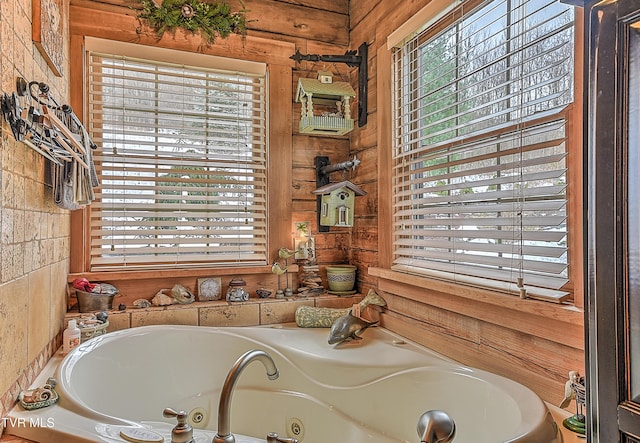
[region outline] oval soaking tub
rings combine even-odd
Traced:
[[[282,437],[296,437],[300,442],[399,443],[420,441],[416,431],[418,419],[426,411],[435,409],[447,412],[456,423],[456,443],[549,443],[562,441],[548,409],[538,396],[522,385],[494,374],[462,366],[379,327],[367,329],[360,341],[333,346],[327,344],[328,329],[305,329],[290,325],[273,327],[238,327],[148,326],[114,332],[90,340],[65,357],[55,371],[60,399],[46,414],[55,418],[55,425],[46,432],[68,432],[63,441],[121,441],[119,431],[128,427],[144,426],[165,437],[165,442],[170,443],[170,431],[176,419],[163,419],[164,407],[187,411],[197,442],[211,442],[218,424],[218,403],[223,382],[234,362],[247,351],[260,348],[270,354],[281,373],[274,381],[268,379],[263,365],[258,362],[248,364],[237,380],[230,407],[230,429],[238,443],[264,441],[268,432],[276,432]],[[49,437],[41,441],[62,441]],[[68,419],[75,425],[66,426]]]

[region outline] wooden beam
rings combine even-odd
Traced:
[[[141,28],[137,19],[133,16],[115,12],[98,12],[87,7],[72,5],[70,9],[70,31],[71,35],[87,36],[151,46],[243,59],[290,67],[294,67],[294,62],[288,58],[295,52],[294,44],[288,42],[276,41],[258,37],[231,35],[225,39],[219,39],[211,46],[203,46],[200,37],[195,38],[178,30],[175,35],[166,34],[159,40],[153,30],[145,27]]]
[[[271,0],[244,0],[247,13],[247,28],[249,36],[253,31],[297,38],[320,41],[332,44],[345,46],[349,44],[349,15],[345,12],[338,12],[334,9],[345,10],[344,6],[336,8],[323,9],[321,5],[314,7],[294,3]],[[140,4],[130,0],[71,0],[71,10],[80,8],[92,11],[93,16],[88,22],[80,23],[85,26],[103,28],[101,21],[105,14],[113,14],[130,17],[132,26],[126,28],[135,30],[141,26],[136,17]],[[200,44],[200,37],[187,34],[188,38]],[[71,14],[71,25],[75,22],[75,18]],[[178,30],[176,37],[180,36],[184,32]],[[155,37],[153,30],[147,29],[150,34]],[[216,45],[223,40],[218,38]],[[323,1],[333,3],[328,0]],[[346,0],[342,0],[338,5]]]

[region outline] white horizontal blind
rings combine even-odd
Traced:
[[[95,160],[101,184],[96,201],[91,208],[91,270],[205,266],[228,266],[266,264],[267,223],[266,214],[266,105],[264,76],[215,70],[93,52],[88,53],[88,118],[91,135],[99,147]]]
[[[450,15],[448,24],[439,24],[436,32],[428,29],[394,51],[394,67],[394,254],[393,269],[500,289],[530,296],[560,300],[568,296],[561,288],[568,282],[566,205],[567,105],[573,101],[573,9],[553,0],[495,0],[468,11],[462,7]]]

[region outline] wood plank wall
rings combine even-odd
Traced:
[[[392,222],[391,211],[391,52],[386,48],[388,35],[428,4],[431,0],[349,0],[351,47],[356,48],[364,41],[369,43],[369,122],[365,128],[356,128],[351,135],[350,156],[357,155],[363,162],[352,179],[371,194],[356,201],[356,217],[351,239],[350,259],[360,270],[360,288],[375,287],[387,299],[389,306],[381,318],[384,326],[468,365],[512,378],[535,390],[542,398],[557,405],[562,399],[568,371],[575,369],[584,374],[584,344],[580,251],[574,259],[572,270],[577,283],[575,287],[576,304],[563,306],[492,293],[395,273],[389,270],[391,263]],[[581,198],[577,195],[569,211],[580,214]],[[580,155],[573,155],[573,166],[580,166]],[[579,138],[581,130],[578,126],[571,136]],[[576,150],[580,151],[580,140],[576,140]],[[581,91],[581,83],[577,82],[576,90]]]
[[[277,125],[278,129],[270,133],[271,147],[271,188],[275,191],[270,194],[269,207],[272,215],[269,247],[272,259],[277,258],[278,247],[293,247],[293,224],[298,221],[311,221],[312,232],[317,233],[315,198],[310,192],[315,189],[315,155],[326,155],[333,164],[346,160],[349,154],[349,136],[337,137],[310,136],[298,132],[299,104],[293,101],[299,77],[315,77],[317,70],[327,68],[344,80],[350,80],[352,69],[344,65],[326,65],[310,62],[296,63],[288,58],[298,50],[303,53],[320,54],[343,54],[348,50],[349,32],[348,0],[244,0],[249,24],[246,38],[231,36],[227,39],[218,39],[212,47],[203,47],[201,38],[177,31],[175,35],[166,34],[159,41],[151,29],[143,26],[136,17],[136,10],[141,5],[135,0],[70,0],[70,30],[73,47],[78,48],[86,36],[164,47],[181,50],[262,61],[270,65],[270,84],[279,83],[282,75],[289,79],[285,88],[272,95],[271,104],[277,111],[271,113],[271,126]],[[336,230],[316,237],[318,262],[322,265],[348,262],[349,230]],[[87,245],[77,241],[87,226],[88,215],[76,210],[72,217],[72,256],[71,271],[77,275],[88,272]],[[161,276],[152,275],[147,278],[137,277],[140,283],[125,281],[125,276],[116,276],[132,294],[131,298],[148,297],[163,285],[170,284]],[[72,81],[72,104],[75,109],[82,109],[82,61],[81,50],[72,51],[78,59]],[[274,286],[275,277],[268,272],[261,275],[246,273],[249,285]],[[230,0],[229,4],[239,10],[241,3]],[[287,96],[290,103],[281,103]]]
[[[390,267],[391,206],[390,182],[390,53],[386,48],[387,35],[427,4],[430,0],[245,0],[250,22],[246,39],[232,38],[219,42],[207,51],[220,55],[227,54],[286,65],[288,55],[275,48],[271,54],[265,45],[288,43],[303,53],[320,54],[342,54],[366,41],[369,45],[368,93],[368,124],[343,137],[325,137],[300,134],[297,129],[300,106],[292,101],[290,112],[285,112],[290,133],[284,130],[278,137],[291,145],[290,158],[276,168],[286,179],[282,186],[291,186],[282,196],[290,195],[290,201],[280,205],[285,213],[272,212],[271,222],[286,224],[277,236],[283,243],[291,241],[292,221],[310,221],[316,240],[319,265],[351,262],[358,267],[358,288],[364,293],[373,287],[387,297],[389,307],[382,317],[382,325],[464,363],[513,378],[532,388],[546,400],[557,404],[562,396],[564,382],[570,369],[584,369],[584,351],[581,310],[573,307],[554,308],[540,302],[526,301],[526,306],[485,293],[470,294],[453,287],[433,288],[431,283],[409,278],[399,284],[391,272],[384,271]],[[146,30],[136,31],[139,25],[135,17],[135,0],[71,0],[70,27],[74,41],[84,35],[158,45],[189,51],[201,50],[197,39],[182,35],[166,36],[159,42]],[[362,161],[359,167],[343,176],[339,173],[332,174],[332,182],[348,178],[368,192],[366,196],[356,198],[355,225],[351,230],[331,228],[329,233],[318,234],[315,209],[315,174],[314,157],[325,154],[333,164],[356,157]],[[357,85],[357,70],[341,65],[327,66],[310,62],[290,63],[292,96],[300,76],[311,77],[318,69],[327,68]],[[274,250],[292,244],[273,244],[270,249]]]

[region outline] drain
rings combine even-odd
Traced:
[[[300,442],[304,439],[304,426],[301,420],[294,417],[287,420],[287,433],[288,437],[297,439]]]
[[[204,408],[198,407],[190,411],[188,415],[188,421],[192,426],[200,428],[204,427],[206,424],[206,411]]]

